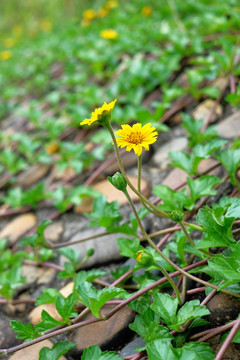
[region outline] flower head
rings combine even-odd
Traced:
[[[12,56],[12,52],[8,50],[3,50],[5,51],[0,52],[0,60],[4,61],[10,59]]]
[[[114,107],[117,100],[116,98],[115,100],[111,102],[108,105],[105,101],[101,108],[97,108],[91,113],[91,117],[90,119],[86,119],[81,122],[80,125],[90,125],[95,122],[99,122],[103,121],[103,123],[105,119],[109,120],[109,116]]]
[[[102,31],[101,30],[100,36],[105,39],[111,40],[117,38],[118,34],[115,30],[111,29],[107,29]]]
[[[141,13],[146,17],[147,17],[151,16],[152,12],[152,7],[148,6],[144,6],[142,9]]]
[[[95,18],[96,16],[96,11],[92,9],[88,9],[84,11],[83,14],[83,19],[87,20],[91,20]]]
[[[114,133],[119,136],[116,140],[118,146],[122,148],[126,146],[126,151],[130,151],[133,149],[136,155],[140,156],[144,147],[148,152],[149,148],[149,144],[154,143],[157,139],[157,134],[155,127],[151,127],[151,123],[148,123],[142,127],[141,123],[137,123],[132,126],[128,125],[122,125],[122,129],[121,129]]]
[[[52,144],[47,144],[46,147],[47,154],[51,155],[49,154],[56,153],[59,149],[59,145],[56,143],[50,143]]]

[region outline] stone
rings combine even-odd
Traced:
[[[13,244],[16,240],[22,236],[29,230],[34,226],[36,225],[37,221],[36,217],[33,213],[29,213],[27,214],[21,215],[17,217],[6,225],[1,231],[0,234],[0,238],[4,238],[4,237],[8,238],[10,244]]]
[[[44,274],[45,270],[44,268],[32,265],[27,265],[23,264],[21,268],[22,270],[22,276],[26,278],[26,282],[23,286],[25,287],[27,284],[28,288],[31,284],[32,285]]]
[[[177,186],[186,181],[187,180],[188,174],[182,170],[178,168],[174,168],[166,177],[163,181],[162,184],[162,185],[166,185],[170,187],[171,189],[175,190]]]
[[[164,170],[168,168],[171,161],[170,157],[168,156],[169,152],[176,151],[180,151],[186,149],[188,141],[185,137],[177,137],[165,143],[161,146],[160,146],[155,154],[154,153],[153,160],[153,161],[156,166],[157,164],[160,169]]]
[[[198,173],[200,174],[204,173],[210,168],[213,166],[218,164],[219,162],[217,160],[210,158],[208,158],[201,161],[198,166]],[[209,172],[207,173],[210,175],[212,175],[219,176],[219,175],[221,172],[221,167],[219,166]]]
[[[46,164],[38,163],[31,166],[26,170],[19,175],[18,178],[18,184],[23,187],[28,187],[34,184],[45,176],[48,172],[51,166],[52,165]]]
[[[129,307],[125,306],[124,308],[119,311],[109,319],[105,321],[100,321],[96,323],[90,324],[76,330],[70,333],[69,340],[74,342],[78,345],[70,351],[70,355],[72,353],[77,356],[86,348],[92,345],[96,345],[100,346],[102,350],[106,349],[111,345],[117,344],[118,346],[130,337],[129,336],[130,331],[128,328],[129,323],[133,321],[134,313]],[[106,305],[102,309],[102,313],[106,314],[114,308],[114,306]],[[83,320],[87,320],[93,318],[92,314],[88,314]]]
[[[108,180],[104,180],[92,186],[93,188],[94,189],[100,192],[104,195],[106,196],[108,202],[117,201],[121,204],[119,205],[124,205],[128,203],[128,202],[125,196],[122,192],[118,190],[112,185],[110,183]],[[81,213],[90,212],[92,209],[93,199],[91,198],[84,198],[81,204],[74,207],[74,212],[77,213]],[[151,192],[151,187],[148,181],[142,178],[141,181],[141,186],[142,192],[146,198],[149,196]],[[139,200],[138,196],[128,187],[129,194],[134,203],[135,202]],[[134,187],[137,187],[137,177],[129,176],[129,180],[130,180]]]
[[[80,259],[83,259],[87,250],[92,248],[94,249],[94,253],[87,261],[83,266],[83,268],[91,267],[102,264],[107,262],[121,259],[120,250],[118,246],[116,241],[117,237],[123,237],[123,234],[111,234],[94,238],[86,241],[80,242],[76,244],[71,245],[71,242],[91,237],[101,233],[105,231],[105,228],[100,227],[92,227],[86,230],[82,230],[74,235],[69,242],[69,246],[75,251],[80,250]],[[63,266],[64,262],[68,261],[65,257],[61,255],[60,258],[60,265]]]
[[[144,347],[145,346],[145,342],[144,341],[141,337],[138,337],[129,343],[121,350],[120,355],[122,358],[136,354],[138,353],[133,349]]]
[[[136,167],[138,162],[138,158],[134,152],[135,151],[126,152],[126,151],[121,155],[121,159],[124,169],[126,170],[133,167]],[[112,175],[119,170],[118,162],[115,160],[113,164],[110,165],[102,172],[107,175]],[[142,162],[143,164],[148,161],[150,157],[150,153],[147,151],[143,151],[142,156]]]
[[[42,275],[38,277],[37,284],[39,285],[48,284],[53,280],[57,273],[58,272],[54,269],[50,268],[48,269],[44,269],[44,271]]]
[[[0,348],[3,349],[9,348],[17,345],[21,343],[22,341],[23,340],[16,339],[17,334],[11,328],[9,320],[4,319],[2,314],[1,312],[0,323]]]
[[[230,116],[226,118],[217,125],[217,130],[223,138],[228,139],[239,138],[240,136],[240,111],[237,111]]]
[[[215,105],[215,101],[211,99],[207,99],[200,103],[192,113],[194,119],[197,120],[202,120],[206,121],[209,115],[211,110]],[[218,104],[215,109],[214,113],[211,118],[211,122],[213,122],[219,117],[222,115],[223,109],[221,105],[219,104]]]
[[[30,320],[33,325],[38,324],[41,320],[41,314],[43,310],[47,311],[54,319],[61,321],[63,319],[62,318],[57,311],[56,308],[55,304],[43,304],[36,307],[30,312],[29,317]],[[74,283],[72,282],[71,282],[68,284],[60,290],[60,293],[65,297],[69,296],[72,292]]]
[[[211,313],[211,314],[206,317],[206,321],[207,320],[211,322],[211,327],[219,326],[236,319],[240,311],[240,303],[237,298],[230,297],[229,295],[224,293],[219,293],[221,294],[217,294],[208,302],[207,307]]]
[[[46,240],[52,242],[58,242],[63,231],[64,230],[62,222],[58,221],[51,224],[44,230],[44,235]]]
[[[9,360],[35,360],[39,358],[39,351],[44,347],[52,348],[54,344],[49,340],[45,340],[40,342],[23,349],[16,352],[16,353],[9,357]],[[66,360],[66,357],[62,356],[58,359],[61,360]]]
[[[227,77],[218,77],[211,83],[211,87],[212,86],[218,87],[221,91],[225,89],[229,82],[229,78]]]

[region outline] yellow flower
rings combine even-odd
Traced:
[[[144,254],[144,251],[139,251],[137,254],[136,259],[139,263],[140,262],[143,254]]]
[[[108,15],[108,10],[104,8],[100,8],[97,12],[97,16],[101,18],[106,17],[104,16]]]
[[[8,38],[4,40],[4,43],[5,47],[10,48],[14,46],[15,44],[15,40],[12,38]]]
[[[152,12],[152,7],[148,6],[144,6],[142,9],[141,13],[146,17],[147,17],[151,16]]]
[[[4,61],[9,59],[13,56],[12,55],[11,51],[7,50],[0,52],[0,60]]]
[[[117,100],[116,98],[115,100],[111,102],[108,105],[105,101],[101,108],[97,108],[91,113],[91,117],[90,119],[86,119],[81,122],[80,125],[90,125],[95,122],[100,121],[104,118],[105,118],[110,114],[114,107]]]
[[[130,151],[133,149],[136,155],[140,156],[144,147],[148,152],[149,148],[149,144],[154,143],[157,139],[157,134],[155,127],[151,127],[151,123],[148,123],[142,127],[141,123],[137,123],[132,126],[128,125],[122,125],[122,129],[118,130],[115,134],[121,137],[116,139],[118,146],[122,148],[126,146],[126,151]]]
[[[40,25],[41,29],[45,32],[49,32],[52,28],[52,23],[50,21],[46,20],[42,21]]]
[[[110,0],[105,4],[105,8],[107,9],[110,9],[114,8],[118,6],[118,1],[116,0]]]
[[[47,154],[51,155],[49,154],[56,153],[59,149],[59,145],[56,143],[50,143],[52,144],[47,144],[46,147]]]
[[[111,29],[107,29],[102,31],[101,30],[100,36],[105,39],[113,39],[117,38],[118,34],[115,30]]]
[[[96,13],[95,10],[91,9],[89,9],[83,12],[83,19],[87,20],[91,20],[95,18],[96,17]]]

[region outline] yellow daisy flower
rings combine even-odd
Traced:
[[[12,56],[12,52],[8,50],[3,50],[5,51],[0,52],[0,60],[4,61],[10,59]]]
[[[105,118],[110,114],[114,107],[117,100],[116,98],[115,100],[111,102],[108,105],[105,101],[101,108],[97,108],[91,113],[91,117],[90,119],[86,119],[81,122],[80,125],[89,125],[89,127],[92,123],[103,120]]]
[[[91,20],[95,18],[96,16],[96,11],[92,9],[88,9],[84,11],[83,14],[83,19],[87,20]]]
[[[115,30],[111,29],[107,29],[102,31],[101,30],[100,36],[105,39],[111,40],[117,38],[118,34]]]
[[[148,123],[142,127],[141,123],[137,123],[132,126],[128,125],[122,125],[122,129],[121,129],[114,133],[119,136],[116,140],[118,146],[122,148],[126,146],[126,151],[130,151],[133,149],[136,155],[140,156],[144,147],[148,152],[149,148],[149,144],[154,143],[157,139],[157,134],[155,127],[151,127],[151,123]]]
[[[142,9],[141,13],[146,17],[147,17],[151,16],[152,12],[152,7],[148,6],[144,6]]]

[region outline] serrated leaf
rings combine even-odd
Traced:
[[[201,360],[203,359],[208,360],[213,360],[215,359],[215,355],[213,351],[208,344],[204,343],[194,342],[186,342],[181,349],[182,355],[179,360],[190,360],[188,359]]]
[[[213,187],[221,183],[221,179],[215,176],[211,175],[204,175],[206,176],[201,176],[201,177],[194,180],[193,179],[188,177],[187,180],[188,185],[191,193],[191,199],[193,206],[195,202],[195,201],[200,198],[204,196],[208,196],[215,195],[217,192]]]
[[[158,185],[153,187],[153,194],[157,196],[162,200],[164,204],[159,206],[160,209],[164,211],[171,211],[176,210],[183,211],[184,206],[188,203],[187,191],[188,190],[184,189],[181,191],[177,191],[173,190],[169,187],[166,185]]]
[[[176,298],[172,298],[170,295],[163,293],[154,294],[153,299],[153,304],[151,305],[151,309],[155,312],[160,315],[164,322],[168,325],[174,324],[176,320],[176,314],[178,306],[178,301]]]
[[[145,249],[140,245],[140,241],[138,239],[130,240],[132,239],[122,238],[117,238],[117,243],[121,251],[121,255],[132,258],[135,258],[138,251],[143,250]]]
[[[77,292],[79,296],[81,302],[90,309],[92,313],[96,318],[100,318],[100,310],[103,305],[109,300],[115,297],[118,297],[123,296],[127,294],[125,290],[119,288],[111,287],[102,289],[104,290],[97,291],[91,283],[87,282],[83,282],[77,287]]]
[[[106,275],[106,272],[98,269],[92,269],[87,271],[83,270],[79,271],[74,277],[74,289],[77,289],[78,285],[84,281],[92,282],[94,280],[102,276]]]
[[[56,308],[58,312],[64,320],[68,322],[69,318],[77,315],[77,312],[72,310],[74,306],[77,302],[78,300],[78,297],[76,293],[72,293],[66,298],[60,294],[57,298],[56,301]]]
[[[80,252],[79,250],[73,250],[72,248],[68,247],[64,247],[59,249],[60,254],[69,259],[72,264],[75,268],[78,266],[78,263]]]
[[[107,351],[102,352],[100,348],[96,345],[93,345],[86,349],[85,348],[81,359],[82,360],[122,360],[122,358],[118,356],[115,352]]]
[[[227,217],[234,217],[234,219],[240,218],[240,199],[238,198],[229,198],[233,201],[232,202],[227,211],[225,215]]]
[[[236,185],[236,179],[235,175],[238,167],[240,163],[240,149],[225,149],[218,153],[217,158],[225,168],[227,171],[230,177],[231,183],[234,185]]]
[[[154,341],[147,344],[146,347],[147,352],[149,360],[157,360],[155,359],[162,360],[179,360],[179,357],[177,349],[174,349],[172,345],[171,346],[171,341],[164,339],[159,339]]]
[[[199,210],[197,216],[197,222],[202,225],[207,234],[204,234],[204,239],[195,246],[198,248],[204,248],[213,247],[226,246],[226,247],[234,245],[235,241],[232,235],[232,226],[235,218],[223,217],[221,224],[216,218],[214,214],[213,210],[206,206],[206,207]]]
[[[54,288],[46,288],[48,289],[43,289],[43,294],[39,295],[36,300],[36,305],[40,305],[45,304],[55,303],[56,299],[59,295],[60,294],[58,290]]]
[[[35,324],[35,329],[40,332],[43,332],[47,330],[51,329],[60,325],[65,324],[65,321],[58,321],[51,316],[47,311],[43,310],[42,309],[41,317],[42,321],[36,325]]]
[[[205,307],[207,306],[200,305],[200,301],[198,300],[193,300],[185,303],[179,310],[177,314],[177,317],[176,322],[173,326],[169,327],[174,330],[178,331],[178,327],[183,324],[189,320],[204,316],[210,314],[210,311]]]
[[[177,151],[175,152],[169,152],[169,156],[174,160],[169,164],[172,166],[177,167],[188,173],[190,175],[194,174],[193,173],[192,166],[192,157],[188,154],[183,151]]]
[[[16,338],[19,339],[27,340],[29,341],[34,339],[38,337],[39,335],[39,334],[31,323],[25,324],[20,321],[15,320],[11,320],[10,323],[12,330],[18,334]]]
[[[53,345],[52,349],[48,348],[49,347],[44,347],[40,350],[39,355],[39,360],[58,360],[61,356],[65,354],[74,347],[76,346],[76,344],[71,342],[65,341],[61,341],[63,342],[57,342],[57,343]]]

